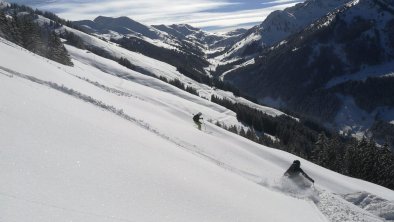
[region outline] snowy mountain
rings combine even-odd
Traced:
[[[199,45],[206,50],[208,50],[207,54],[209,54],[209,51],[218,51],[223,50],[227,47],[235,43],[247,30],[245,29],[239,29],[222,34],[212,33],[204,31],[198,28],[196,28],[186,24],[174,24],[169,26],[163,25],[158,25],[152,26],[160,30],[176,37],[180,39],[188,41],[193,43]]]
[[[88,33],[91,33],[116,43],[125,48],[132,51],[138,52],[152,58],[165,62],[174,66],[184,74],[197,80],[203,78],[207,79],[209,75],[209,70],[210,64],[207,58],[213,51],[224,50],[223,44],[231,45],[234,41],[234,36],[240,36],[236,33],[229,35],[217,35],[206,32],[188,25],[175,25],[167,26],[165,25],[151,26],[144,25],[126,17],[113,18],[109,17],[100,16],[92,21],[87,20],[74,22],[75,25],[82,27],[82,30]]]
[[[113,35],[116,29],[126,31],[116,41],[137,40],[146,47],[166,48],[149,41],[155,39],[161,42],[172,40],[194,44],[216,44],[223,40],[241,37],[243,30],[228,33],[223,39],[186,25],[174,25],[166,28],[178,33],[177,37],[158,28],[142,26],[126,18],[120,18],[124,25],[112,18],[99,18],[90,27],[94,34],[77,31],[73,25],[53,15],[22,7],[9,9],[13,14],[0,14],[0,147],[1,177],[4,182],[0,184],[0,221],[257,221],[392,221],[394,210],[394,191],[381,186],[336,173],[285,151],[264,146],[245,138],[263,121],[263,131],[258,132],[260,138],[270,138],[286,150],[291,144],[291,151],[305,157],[316,150],[324,162],[327,143],[328,138],[321,136],[314,142],[319,127],[274,109],[253,103],[228,91],[218,89],[184,75],[178,67],[127,48],[125,42],[112,43],[105,35]],[[376,146],[362,141],[355,147],[350,146],[343,156],[348,161],[345,173],[392,187],[393,156],[379,154],[389,150],[370,151]],[[282,175],[295,159],[300,159],[304,170],[315,180],[315,185],[305,180],[302,188]],[[203,112],[204,123],[201,130],[192,122],[192,116],[198,112]],[[327,88],[337,87],[347,81],[338,78],[331,81]],[[54,41],[62,56],[57,58],[50,43]],[[310,28],[312,40],[318,24],[327,24],[325,19]],[[255,58],[243,68],[262,62]],[[156,36],[147,37],[152,29]],[[72,59],[62,64],[53,60],[62,61]],[[297,147],[303,147],[306,152],[301,152]],[[309,147],[316,142],[315,150]],[[343,149],[330,152],[344,152]],[[371,179],[369,173],[375,174]]]
[[[306,0],[305,2],[296,4],[295,6],[287,8],[283,10],[278,10],[273,12],[260,24],[248,30],[246,34],[244,34],[242,38],[222,55],[221,59],[226,60],[230,60],[236,58],[242,58],[246,56],[252,56],[256,53],[260,52],[264,47],[269,47],[283,40],[291,35],[300,31],[308,26],[328,13],[350,1],[348,0]]]
[[[175,66],[181,70],[183,74],[197,76],[204,78],[214,70],[218,64],[218,55],[221,55],[233,45],[238,42],[247,31],[246,29],[239,29],[222,34],[210,33],[186,24],[160,25],[147,26],[137,22],[127,17],[112,18],[108,17],[100,16],[92,21],[87,20],[72,22],[76,25],[82,27],[83,31],[94,34],[116,43],[129,50],[135,51]]]
[[[87,32],[98,34],[108,34],[110,37],[119,38],[119,35],[132,36],[139,37],[146,40],[160,40],[174,47],[178,47],[183,44],[193,44],[202,51],[215,49],[218,45],[223,44],[223,41],[237,37],[246,32],[245,28],[229,32],[225,34],[218,34],[210,33],[186,24],[158,25],[148,26],[137,22],[127,17],[112,18],[108,17],[100,16],[92,21],[88,20],[79,21],[75,21],[74,24],[84,27]],[[229,42],[226,46],[232,45]]]
[[[3,166],[0,172],[4,182],[0,184],[1,220],[10,221],[137,221],[262,221],[374,221],[390,220],[393,210],[394,192],[374,184],[343,176],[302,159],[302,166],[316,181],[315,189],[299,190],[280,177],[295,157],[288,153],[259,145],[206,122],[204,130],[200,131],[193,126],[190,115],[202,110],[206,118],[237,121],[232,112],[201,98],[187,93],[156,79],[130,70],[113,61],[99,57],[87,51],[67,46],[74,66],[65,66],[38,56],[0,38],[0,68],[1,100],[0,118],[2,123],[0,145],[2,149],[0,158]],[[374,200],[365,205],[359,205],[358,201],[367,198]],[[115,73],[131,76],[127,79],[118,77]],[[166,70],[165,64],[155,67],[159,70]],[[372,210],[377,206],[382,207],[379,211]],[[16,61],[24,61],[24,67]]]
[[[162,39],[163,41],[166,36],[165,34],[156,29],[137,22],[127,17],[122,17],[114,18],[102,16],[99,16],[92,21],[88,20],[77,21],[73,23],[75,24],[84,27],[86,31],[91,33],[106,34],[111,34],[111,31],[115,37],[116,33],[122,35],[129,35],[140,36],[148,38],[153,40],[158,39]]]
[[[177,68],[171,65],[135,52],[123,48],[111,42],[104,41],[96,37],[71,28],[64,26],[56,30],[61,33],[66,31],[74,33],[74,35],[78,36],[86,48],[94,49],[114,59],[123,58],[127,59],[134,67],[134,69],[144,74],[158,78],[164,78],[168,80],[173,80],[177,79],[186,85],[196,89],[202,98],[209,98],[213,95],[230,99],[231,100],[254,107],[272,116],[283,115],[285,114],[283,112],[267,107],[255,104],[243,98],[234,96],[232,93],[217,89],[214,88],[194,80],[184,75],[177,70]],[[99,68],[120,76],[125,75],[121,73],[113,73],[113,71],[108,69],[104,66],[98,66]],[[40,20],[45,23],[49,23],[48,19],[41,17]],[[92,64],[93,66],[97,66],[97,64]]]
[[[332,127],[356,136],[361,136],[376,124],[376,119],[388,123],[394,119],[394,102],[390,99],[393,95],[393,82],[392,78],[394,49],[392,31],[394,16],[387,5],[373,0],[353,1],[321,18],[304,30],[261,52],[252,63],[242,65],[225,73],[224,79],[231,81],[243,90],[256,97],[265,103],[276,106],[285,106],[290,109],[319,119],[326,122]],[[387,131],[389,136],[391,131]]]

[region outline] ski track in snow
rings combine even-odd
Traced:
[[[173,138],[155,129],[150,125],[142,120],[138,120],[123,112],[123,110],[115,107],[111,105],[106,104],[91,97],[83,94],[75,90],[64,87],[52,82],[44,81],[34,77],[10,70],[4,67],[0,66],[0,70],[7,73],[0,72],[8,77],[16,76],[33,82],[39,84],[43,85],[67,94],[76,98],[84,101],[104,109],[115,114],[120,117],[137,125],[176,145],[181,148],[212,162],[213,163],[224,168],[247,178],[259,178],[258,176],[235,168],[216,159],[201,151],[197,146],[187,142],[177,137]],[[87,81],[92,84],[108,92],[113,93],[119,96],[124,96],[131,97],[131,94],[126,93],[106,86],[100,85],[95,84],[88,80],[75,76],[77,78]],[[206,131],[201,131],[208,134],[210,133]]]
[[[76,98],[84,101],[104,109],[115,114],[120,117],[128,121],[132,122],[145,129],[168,141],[172,142],[178,146],[185,148],[182,144],[184,144],[184,142],[176,140],[164,134],[153,128],[147,123],[146,124],[143,120],[139,120],[124,113],[122,109],[117,108],[111,105],[106,104],[87,95],[85,95],[75,90],[67,88],[67,87],[59,85],[55,83],[46,81],[27,75],[10,70],[4,67],[0,66],[0,69],[9,73],[12,75],[6,75],[9,77],[13,75],[24,79],[30,80],[35,83],[43,85],[67,94]],[[123,96],[128,94],[125,93]],[[99,87],[102,88],[104,87]]]
[[[312,205],[321,213],[323,222],[325,220],[336,222],[343,221],[349,221],[360,222],[369,221],[374,222],[383,220],[350,202],[346,201],[340,196],[318,188],[311,190],[300,190],[290,186],[281,179],[273,181],[265,180],[260,176],[238,168],[222,161],[213,155],[206,152],[199,146],[178,137],[173,137],[154,127],[148,123],[129,114],[119,107],[105,103],[87,94],[85,94],[54,82],[47,81],[0,66],[0,74],[10,78],[17,77],[58,91],[66,94],[107,111],[144,129],[147,130],[161,138],[172,143],[186,151],[206,160],[228,171],[232,172],[266,188],[295,198],[304,200]],[[83,214],[95,217],[105,218],[109,220],[130,221],[126,219],[105,215],[76,210],[77,209],[66,208],[38,201],[26,199],[12,195],[0,193],[0,195],[6,198],[24,202],[31,204],[35,204],[66,211],[70,211],[79,214]],[[88,83],[106,92],[122,97],[131,97],[142,101],[146,100],[129,92],[111,87],[106,85],[71,73],[64,70],[63,71],[72,76]],[[159,104],[187,113],[179,107],[174,107],[158,99],[148,98]],[[208,124],[209,130],[205,129],[202,133],[214,136],[214,132],[209,131],[214,125]],[[230,117],[225,115],[220,121],[224,121]],[[9,45],[13,47],[13,44],[6,44]],[[258,152],[254,150],[249,152]]]
[[[49,87],[104,109],[153,133],[160,137],[197,156],[211,162],[220,167],[237,174],[262,186],[274,191],[283,193],[292,197],[304,200],[315,205],[317,209],[331,222],[342,222],[346,221],[353,222],[381,222],[382,220],[376,216],[364,210],[334,194],[314,188],[302,189],[289,185],[289,181],[282,180],[267,182],[257,175],[241,170],[222,162],[206,153],[196,145],[189,143],[177,137],[173,138],[159,131],[143,121],[130,116],[122,111],[123,110],[101,102],[91,97],[52,82],[44,81],[34,77],[13,71],[1,66],[0,67],[0,73],[11,78],[15,76]],[[60,207],[36,201],[21,199],[15,196],[0,193],[2,196],[20,201],[46,206],[66,211],[71,211],[80,214],[85,214],[90,216],[111,219],[119,221],[131,221],[126,219],[118,218],[112,216],[96,214],[77,210]],[[73,76],[88,82],[101,89],[119,96],[135,97],[131,94],[100,84],[91,81],[77,76]],[[140,99],[142,98],[134,97]]]

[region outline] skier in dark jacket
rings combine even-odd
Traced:
[[[289,168],[284,174],[284,176],[286,176],[292,179],[299,178],[300,174],[301,174],[306,178],[313,183],[314,183],[314,180],[305,173],[300,167],[300,161],[298,160],[294,160],[292,165]]]
[[[193,116],[193,120],[194,122],[197,126],[200,131],[201,129],[201,125],[203,124],[199,121],[203,119],[201,116],[203,114],[200,112],[198,113]]]

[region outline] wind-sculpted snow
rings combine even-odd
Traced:
[[[67,67],[43,58],[4,41],[0,46],[0,148],[0,178],[0,221],[172,221],[249,221],[292,221],[315,222],[331,220],[363,221],[354,218],[375,221],[384,220],[347,201],[340,195],[361,191],[385,198],[389,202],[394,201],[394,192],[374,184],[340,175],[288,153],[259,145],[222,129],[206,121],[202,131],[193,126],[192,114],[201,111],[206,119],[215,119],[238,124],[233,112],[196,96],[188,94],[156,79],[130,71],[116,63],[96,60],[107,69],[98,69],[90,64],[95,61],[81,58],[86,52],[74,48],[73,57],[74,67]],[[300,190],[281,177],[294,158],[300,159],[304,170],[316,181],[315,188]],[[117,72],[129,73],[133,78],[123,78],[113,74]]]

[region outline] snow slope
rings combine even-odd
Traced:
[[[201,110],[206,118],[219,118],[230,121],[236,121],[233,113],[206,100],[186,93],[153,78],[128,70],[114,62],[103,59],[79,49],[68,47],[73,59],[74,67],[64,66],[31,53],[0,38],[0,178],[0,221],[227,221],[384,221],[380,217],[343,199],[339,194],[366,192],[385,199],[390,203],[394,200],[394,192],[371,183],[343,176],[303,160],[302,166],[316,181],[316,188],[313,192],[296,190],[280,177],[294,158],[298,158],[291,154],[259,145],[206,122],[202,132],[196,129],[191,120],[191,114]],[[132,76],[128,80],[120,77],[115,73]]]
[[[112,43],[103,41],[98,38],[70,28],[63,26],[60,31],[64,29],[77,35],[84,41],[84,43],[92,46],[97,47],[115,57],[118,58],[122,57],[127,59],[143,73],[158,77],[164,77],[170,80],[177,79],[184,83],[186,86],[190,86],[196,89],[200,95],[205,98],[210,99],[212,94],[220,98],[224,97],[234,102],[238,102],[255,108],[271,116],[286,115],[283,112],[269,107],[258,105],[243,98],[234,96],[233,94],[219,89],[214,89],[211,87],[200,83],[190,78],[185,76],[177,71],[176,67],[132,51],[127,50]],[[100,65],[95,62],[89,64],[97,67],[98,65],[100,69],[105,69],[106,72],[112,72],[113,65]],[[49,20],[42,17],[39,18],[41,22],[49,22]],[[95,59],[89,59],[89,61],[94,61],[94,60],[100,56],[93,56]]]

